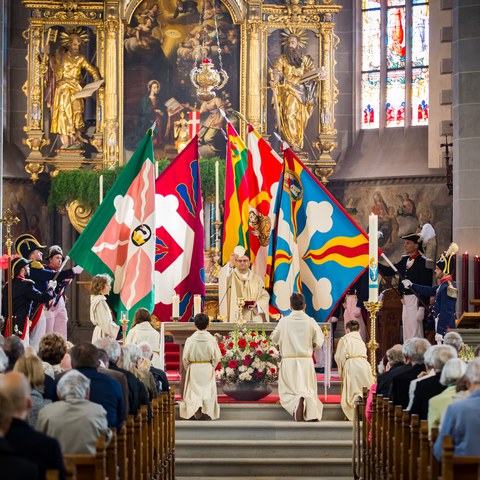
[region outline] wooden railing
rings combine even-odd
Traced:
[[[438,429],[432,429],[429,436],[428,421],[420,420],[418,415],[412,415],[400,406],[394,406],[393,402],[379,395],[374,395],[371,411],[371,423],[367,422],[365,414],[365,408],[368,391],[366,388],[362,398],[356,403],[356,424],[354,430],[362,431],[353,439],[356,443],[354,451],[358,452],[354,460],[354,478],[366,480],[451,480],[456,479],[467,480],[480,479],[480,457],[455,457],[451,437],[445,435],[442,445],[443,462],[440,464],[433,455],[433,447],[438,435]]]
[[[110,444],[106,448],[104,436],[98,438],[97,450],[95,455],[64,455],[68,480],[173,480],[175,476],[175,453],[174,449],[175,443],[174,433],[175,429],[175,397],[173,386],[170,392],[165,392],[151,401],[152,421],[148,422],[147,406],[143,406],[141,410],[136,416],[128,416],[126,423],[119,432],[114,431]],[[54,480],[58,478],[58,472],[48,471],[49,479]]]

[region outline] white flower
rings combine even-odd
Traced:
[[[247,367],[243,365],[242,364],[239,368],[240,373],[241,372],[245,372],[247,369]]]
[[[228,367],[225,370],[226,375],[229,376],[233,376],[234,374],[234,370],[232,368]]]
[[[252,379],[251,375],[247,372],[245,372],[239,375],[239,380],[243,381],[247,381]]]

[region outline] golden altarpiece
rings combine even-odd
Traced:
[[[200,14],[207,11],[201,0],[131,0],[75,1],[21,0],[30,13],[29,28],[23,33],[27,46],[28,77],[23,89],[27,98],[27,105],[24,143],[29,148],[25,168],[35,182],[40,173],[47,171],[54,175],[59,171],[87,168],[106,169],[121,165],[129,158],[126,137],[137,122],[125,123],[131,111],[129,104],[131,86],[135,87],[136,65],[129,77],[125,72],[126,55],[133,53],[138,64],[141,57],[134,48],[151,55],[153,47],[158,44],[158,55],[146,57],[149,64],[173,57],[171,64],[180,64],[176,54],[186,43],[185,27],[177,28],[173,23],[186,24],[189,11],[200,12],[190,32],[198,32],[207,18]],[[205,0],[214,17],[209,25],[217,24],[216,11],[223,11],[231,25],[228,29],[237,28],[239,56],[231,60],[229,84],[234,85],[231,111],[239,112],[239,118],[247,118],[265,138],[272,138],[278,118],[275,114],[276,97],[272,88],[272,68],[289,32],[295,34],[319,72],[315,87],[315,101],[308,124],[308,152],[298,151],[321,180],[326,182],[335,165],[330,154],[336,145],[334,107],[337,95],[334,53],[338,40],[334,32],[334,17],[341,7],[333,4],[332,0],[295,0],[264,2],[257,0]],[[104,80],[81,99],[82,110],[71,114],[90,116],[87,139],[79,137],[88,144],[71,141],[57,129],[56,109],[68,108],[52,97],[49,74],[56,53],[69,47],[72,36],[76,36],[86,64],[77,66],[77,80],[82,86],[94,84],[97,79]],[[161,79],[162,69],[157,69],[156,79],[145,82],[150,92],[155,82],[168,87],[169,83],[189,83],[188,72],[176,72],[175,81]],[[240,122],[240,131],[245,134],[246,123]],[[64,87],[58,83],[55,95]],[[164,147],[162,154],[168,156],[168,148]]]

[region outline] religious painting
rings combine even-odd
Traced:
[[[231,17],[224,5],[214,0],[168,0],[148,0],[139,4],[125,29],[124,48],[124,141],[128,157],[149,128],[155,124],[154,137],[155,155],[157,159],[176,156],[176,139],[188,124],[194,129],[199,126],[199,144],[200,156],[206,158],[225,155],[224,119],[220,111],[238,110],[239,100],[239,76],[240,50],[239,27],[233,25]],[[204,57],[211,59],[216,69],[223,67],[230,79],[211,101],[200,101],[196,95],[196,90],[190,79],[190,73],[193,67],[200,66]]]
[[[446,185],[438,183],[405,183],[400,184],[393,184],[377,186],[356,185],[352,183],[337,191],[334,186],[332,192],[344,206],[346,210],[366,232],[368,228],[368,218],[371,213],[378,215],[379,246],[393,263],[399,261],[403,253],[403,243],[402,236],[414,232],[420,233],[425,224],[429,224],[434,228],[429,230],[429,237],[425,239],[424,245],[427,257],[436,260],[440,252],[446,249],[450,243],[452,226],[451,217],[451,200],[446,193]]]
[[[298,153],[304,153],[315,158],[319,152],[312,147],[318,136],[318,127],[319,121],[318,112],[320,90],[318,73],[320,72],[318,39],[312,30],[291,27],[272,31],[268,39],[268,52],[266,69],[268,79],[267,112],[267,132],[270,137],[276,132]],[[275,137],[272,137],[272,146],[276,147]]]

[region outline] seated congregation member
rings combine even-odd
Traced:
[[[202,313],[195,315],[194,322],[197,329],[186,341],[183,352],[182,362],[185,369],[185,378],[183,394],[183,398],[179,405],[181,418],[190,419],[193,415],[197,420],[206,416],[213,420],[218,419],[220,411],[217,399],[217,392],[215,372],[218,364],[221,359],[221,353],[215,337],[208,332],[209,318],[207,314]]]
[[[4,373],[6,370],[8,366],[8,358],[2,348],[0,343],[0,374]]]
[[[146,342],[149,343],[153,351],[152,365],[158,369],[161,365],[159,353],[160,353],[160,333],[151,325],[151,314],[146,308],[140,308],[135,313],[132,326],[127,335],[126,341],[126,345],[131,344],[137,345],[142,342]]]
[[[25,347],[23,343],[17,335],[13,335],[4,339],[2,344],[2,348],[8,359],[8,365],[5,371],[12,371],[17,360],[21,357],[25,355]]]
[[[118,342],[112,338],[108,337],[104,337],[95,341],[95,346],[106,351],[109,359],[108,369],[121,373],[126,377],[128,388],[128,401],[129,409],[128,414],[136,415],[140,409],[141,405],[148,405],[148,393],[142,382],[136,378],[134,374],[128,370],[121,367],[121,348]]]
[[[372,373],[370,364],[367,359],[367,352],[365,344],[361,337],[359,332],[360,326],[356,320],[352,320],[346,323],[346,334],[339,341],[335,355],[335,360],[337,364],[342,386],[341,405],[343,411],[345,415],[349,420],[353,420],[354,414],[354,403],[357,397],[362,396],[364,387],[370,388],[375,380]]]
[[[427,339],[414,337],[406,341],[401,349],[404,357],[405,365],[397,369],[393,377],[389,397],[393,401],[394,405],[401,405],[403,409],[407,408],[409,401],[409,390],[410,382],[415,379],[423,372],[425,372],[424,355],[427,349],[431,346]]]
[[[166,373],[162,370],[153,366],[154,365],[150,364],[149,371],[152,373],[156,386],[158,392],[168,392],[170,389],[170,387]],[[146,361],[152,362],[153,353],[151,345],[147,342],[139,342],[138,346],[142,352],[143,357],[145,362]]]
[[[2,480],[39,480],[39,475],[37,466],[32,462],[28,460],[10,446],[6,440],[5,437],[10,427],[12,419],[12,408],[10,400],[5,393],[0,388],[0,461]]]
[[[389,394],[390,389],[393,376],[397,368],[405,365],[402,350],[402,345],[397,344],[392,347],[386,352],[387,362],[384,372],[379,375],[378,374],[376,391],[377,395],[381,395],[385,398],[387,398]]]
[[[31,389],[30,394],[32,404],[28,412],[27,421],[31,428],[35,428],[39,410],[52,401],[50,399],[44,398],[45,375],[42,362],[38,357],[34,355],[20,357],[15,364],[14,371],[22,373],[26,377],[30,384]]]
[[[129,354],[131,365],[132,363],[131,369],[132,373],[143,383],[147,390],[150,400],[157,397],[158,393],[153,375],[150,373],[149,369],[150,365],[148,363],[144,363],[143,355],[142,352],[138,346],[133,344],[122,346],[122,350],[125,350]]]
[[[460,356],[460,352],[461,352],[464,346],[464,344],[463,340],[461,336],[458,332],[454,331],[448,331],[443,338],[443,344],[452,346],[457,352],[458,356]]]
[[[458,358],[452,358],[446,362],[441,374],[440,383],[447,388],[441,393],[429,399],[428,420],[429,432],[433,428],[440,426],[442,419],[447,408],[452,402],[456,393],[456,383],[465,373],[467,366],[465,362]]]
[[[129,409],[128,399],[129,399],[128,385],[126,377],[120,372],[115,371],[108,368],[109,363],[109,359],[107,353],[102,348],[97,348],[98,356],[98,365],[99,363],[98,371],[108,376],[119,383],[121,387],[125,410],[125,414],[128,415]]]
[[[39,478],[44,479],[48,469],[59,470],[60,478],[65,479],[66,474],[62,454],[59,443],[56,439],[39,432],[30,427],[26,421],[30,407],[31,409],[30,386],[28,380],[21,372],[9,372],[0,378],[0,389],[10,400],[12,408],[12,423],[5,437],[6,441],[17,453],[37,466],[39,471]],[[3,478],[3,473],[1,463],[0,466],[0,477]]]
[[[124,407],[123,396],[120,384],[106,375],[98,371],[98,350],[93,344],[86,342],[75,345],[71,350],[71,360],[73,369],[77,370],[87,377],[90,381],[89,400],[104,407],[107,413],[107,418],[108,426],[120,430],[126,418],[125,405]]]
[[[65,373],[58,382],[57,389],[57,394],[60,400],[46,406],[39,412],[37,423],[37,430],[55,438],[59,441],[63,454],[95,454],[98,435],[103,435],[106,439],[106,445],[110,442],[112,434],[107,422],[107,413],[102,406],[89,400],[90,380],[76,369]]]
[[[318,398],[317,387],[317,380],[312,355],[314,348],[323,344],[324,337],[320,327],[316,321],[305,313],[306,304],[304,295],[298,293],[293,293],[290,298],[291,313],[287,316],[282,318],[271,335],[272,342],[278,344],[282,359],[279,369],[278,389],[281,405],[293,416],[296,421],[317,421],[322,419],[323,405]]]
[[[412,407],[414,398],[415,390],[417,386],[417,383],[435,375],[435,370],[433,364],[433,354],[434,350],[432,345],[426,351],[424,355],[424,362],[425,370],[420,373],[417,378],[411,381],[409,387],[409,401],[408,405],[406,409],[410,411]]]
[[[51,332],[43,336],[40,340],[38,352],[38,355],[42,361],[47,363],[52,366],[54,374],[55,375],[62,373],[62,369],[60,365],[67,352],[67,345],[63,336],[55,332]]]
[[[108,295],[111,289],[111,284],[112,280],[110,276],[106,274],[98,274],[92,280],[90,302],[90,320],[93,324],[95,326],[92,337],[92,343],[103,337],[109,337],[116,339],[120,329],[120,326],[114,321],[111,310],[107,303],[106,295]]]
[[[476,358],[467,365],[466,375],[469,387],[470,395],[463,400],[456,401],[450,404],[447,408],[441,428],[434,446],[434,455],[440,462],[442,455],[442,449],[443,437],[446,435],[451,435],[454,449],[454,456],[480,456],[480,443],[478,440],[478,433],[480,430],[480,359]]]
[[[436,345],[432,347],[432,364],[436,374],[418,382],[414,392],[414,397],[412,406],[410,410],[410,414],[417,414],[420,416],[420,420],[427,420],[428,414],[428,407],[430,398],[444,391],[446,387],[445,385],[441,384],[440,379],[443,368],[447,361],[453,358],[457,358],[457,353],[452,346]]]

